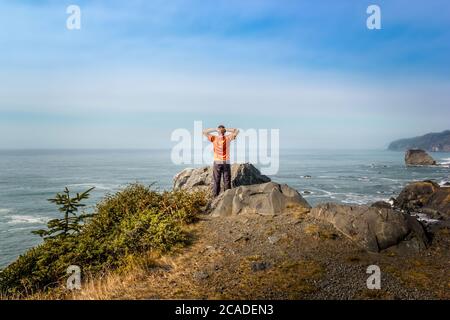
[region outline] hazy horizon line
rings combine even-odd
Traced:
[[[159,147],[153,148],[154,147],[144,148],[129,148],[125,147],[107,148],[1,148],[0,146],[0,151],[61,151],[113,151],[117,150],[118,151],[122,150],[131,151],[142,151],[151,150],[156,151],[165,150],[169,151],[173,148],[163,148]],[[372,150],[376,151],[378,150],[397,151],[395,150],[390,150],[386,147],[374,148],[333,148],[327,147],[319,148],[297,147],[282,147],[278,150]]]

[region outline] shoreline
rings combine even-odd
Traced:
[[[108,197],[103,198],[97,205],[98,210],[114,210],[112,211],[105,211],[100,215],[99,215],[101,211],[97,212],[93,219],[109,219],[105,221],[114,221],[107,217],[105,214],[109,215],[113,214],[114,217],[117,213],[114,212],[118,212],[120,214],[129,214],[123,212],[128,212],[128,209],[118,209],[120,211],[116,211],[117,209],[112,209],[117,205],[121,206],[122,201],[128,202],[127,206],[132,206],[129,208],[139,208],[140,206],[136,204],[142,201],[146,201],[145,198],[151,195],[151,199],[157,199],[161,197],[176,197],[170,201],[176,200],[172,203],[177,207],[183,203],[184,203],[174,199],[178,199],[177,193],[184,196],[182,197],[200,196],[202,193],[206,198],[206,204],[209,203],[206,207],[203,203],[201,206],[199,201],[198,203],[199,205],[193,212],[189,213],[184,211],[183,216],[187,213],[193,217],[196,216],[195,220],[201,220],[199,221],[211,219],[211,223],[210,228],[216,228],[217,221],[221,221],[222,225],[221,229],[228,230],[226,229],[231,228],[229,233],[237,234],[235,233],[242,234],[242,230],[238,229],[235,229],[235,223],[241,220],[245,222],[243,226],[247,225],[249,220],[254,220],[258,227],[257,229],[252,228],[253,232],[261,232],[264,234],[268,232],[268,231],[264,231],[266,227],[270,225],[263,223],[259,224],[259,219],[283,219],[283,217],[295,225],[300,222],[301,228],[305,231],[305,235],[301,235],[295,236],[296,232],[287,238],[293,237],[291,240],[296,242],[298,237],[300,237],[301,241],[310,241],[309,237],[311,236],[316,237],[316,231],[306,231],[309,230],[328,230],[324,233],[326,231],[320,231],[319,234],[328,234],[329,235],[324,237],[326,238],[322,238],[322,236],[318,236],[321,243],[323,242],[324,247],[320,250],[324,250],[324,257],[327,256],[326,252],[330,249],[326,247],[332,244],[327,240],[331,239],[335,239],[333,240],[340,239],[335,243],[341,243],[339,242],[346,243],[350,246],[351,250],[351,255],[356,255],[355,250],[360,250],[361,248],[360,244],[356,243],[362,240],[364,244],[364,238],[359,238],[358,235],[355,239],[353,234],[360,232],[364,232],[360,234],[364,237],[365,231],[356,229],[353,231],[345,231],[345,226],[344,230],[339,224],[338,220],[333,220],[336,218],[332,218],[332,220],[327,220],[326,215],[319,219],[319,217],[322,217],[322,212],[326,212],[328,210],[338,210],[337,212],[341,212],[339,210],[349,210],[348,213],[360,211],[362,213],[371,211],[375,215],[374,217],[378,215],[382,212],[392,215],[393,219],[399,219],[403,219],[402,216],[406,217],[409,216],[416,221],[416,226],[412,228],[410,232],[414,232],[416,235],[416,237],[420,234],[417,228],[423,229],[421,236],[425,242],[420,246],[418,242],[414,242],[414,247],[408,249],[408,246],[401,246],[401,243],[398,244],[398,250],[401,250],[396,254],[405,255],[403,254],[410,255],[414,255],[418,252],[420,252],[415,250],[424,250],[422,249],[418,249],[424,246],[427,247],[426,242],[429,240],[426,240],[425,232],[433,232],[437,234],[441,228],[434,228],[434,225],[441,225],[438,223],[426,223],[422,225],[421,223],[417,222],[419,219],[414,218],[416,212],[408,209],[410,204],[408,199],[410,199],[409,193],[414,192],[421,192],[417,195],[421,197],[423,196],[430,197],[425,193],[421,194],[426,186],[432,187],[436,189],[432,192],[437,192],[440,190],[447,192],[450,188],[441,187],[435,183],[425,181],[421,182],[414,182],[410,183],[405,187],[403,189],[399,194],[397,194],[392,203],[388,203],[381,201],[376,202],[366,206],[357,205],[351,206],[353,205],[336,205],[332,203],[328,202],[327,204],[323,205],[316,205],[311,207],[301,196],[299,192],[291,188],[289,192],[289,186],[285,185],[287,187],[282,187],[278,190],[285,190],[282,192],[287,192],[286,195],[290,195],[285,199],[290,199],[296,203],[296,201],[301,201],[297,204],[292,206],[290,203],[285,209],[281,209],[281,212],[277,213],[269,214],[267,217],[266,213],[262,214],[261,209],[257,210],[256,214],[257,215],[250,213],[254,211],[245,211],[242,215],[238,213],[237,216],[220,216],[226,213],[219,213],[222,212],[227,212],[229,206],[224,202],[226,198],[226,194],[232,194],[232,192],[240,192],[241,188],[245,188],[241,190],[245,190],[247,188],[253,188],[258,187],[265,188],[266,191],[266,186],[280,186],[276,183],[272,182],[267,182],[267,178],[263,175],[255,168],[250,164],[247,163],[245,164],[236,165],[232,167],[232,177],[233,181],[248,181],[253,181],[248,185],[238,186],[224,193],[213,201],[209,199],[207,193],[205,193],[208,187],[208,183],[202,183],[198,184],[199,178],[208,180],[209,171],[205,171],[203,168],[199,168],[199,170],[185,170],[176,175],[174,182],[174,186],[173,190],[167,193],[163,192],[164,193],[159,193],[155,191],[150,191],[149,187],[143,187],[145,186],[135,184],[125,188],[124,190],[117,193]],[[6,278],[4,279],[8,279],[8,276],[12,277],[10,281],[15,277],[14,273],[19,271],[18,275],[24,276],[20,270],[17,271],[13,271],[17,268],[21,268],[22,264],[32,263],[33,256],[30,256],[30,251],[27,251],[25,254],[1,271],[5,272]],[[383,231],[385,227],[382,227],[380,235],[376,236],[375,237],[377,245],[374,248],[373,244],[367,247],[367,244],[363,245],[363,247],[365,246],[366,250],[372,251],[374,250],[380,254],[386,250],[390,250],[389,247],[393,245],[391,244],[386,247],[385,245],[381,246],[379,244],[381,240],[380,236],[386,236]],[[271,269],[271,265],[274,263],[278,266],[279,265],[283,270],[285,261],[279,257],[275,255],[270,259],[275,259],[274,262],[271,262],[267,265],[268,262],[260,262],[265,266],[263,270],[266,268]],[[231,243],[239,242],[242,239],[252,239],[253,236],[247,235],[241,235],[237,238],[233,240],[236,236],[234,235],[228,240],[232,241],[227,244],[226,243],[225,248],[229,249],[228,246],[233,247],[235,245]],[[38,250],[38,252],[43,252],[39,254],[46,254],[47,250],[52,248],[52,247],[46,248],[50,245],[53,246],[53,242],[47,242],[45,241],[32,250]],[[278,242],[281,239],[285,239],[286,237],[283,235],[277,235],[275,238],[275,235],[270,235],[270,231],[269,234],[269,242],[273,244]],[[189,249],[192,244],[194,249],[196,244],[195,236],[191,235],[187,237],[193,239],[184,245],[188,253],[193,248]],[[425,209],[429,210],[424,207],[424,210],[418,208],[417,213],[423,214],[417,218],[422,218],[426,217],[426,219],[432,219],[428,215],[428,211],[425,211]],[[138,213],[143,219],[147,219],[149,213],[150,214],[158,214],[158,210],[153,213],[150,212],[148,213],[145,210],[141,212],[139,210]],[[107,227],[106,229],[102,228],[104,236],[108,237],[114,234]],[[275,201],[263,202],[270,206],[274,204],[279,202],[276,201],[281,201],[280,203],[284,203],[285,200],[282,200],[284,198],[280,198],[280,200]],[[194,186],[199,185],[197,186],[204,189],[197,190],[190,187],[190,183],[194,183]],[[258,194],[258,192],[251,191],[250,193],[246,193],[246,197],[251,197],[255,194]],[[193,230],[197,228],[195,221],[187,230]],[[88,236],[89,234],[89,227],[93,224],[89,221],[84,228],[84,229],[88,230]],[[323,261],[318,265],[314,267],[319,269],[317,270],[322,270],[323,266]],[[143,235],[135,239],[138,241],[142,241],[147,238]],[[209,239],[207,233],[202,233],[201,238]],[[75,235],[82,240],[85,233],[81,232],[79,235]],[[251,205],[252,202],[248,200],[244,201],[244,205]],[[306,286],[310,278],[309,274],[305,279],[305,284]],[[199,173],[205,173],[207,174],[199,177],[195,175]],[[355,224],[346,222],[342,225],[346,226]],[[123,199],[119,202],[113,199],[118,197]],[[354,296],[360,294],[353,291],[350,294]],[[133,213],[129,218],[134,221],[135,217]],[[307,254],[307,251],[304,251],[303,247],[298,247],[302,249],[303,254]],[[147,251],[138,251],[138,254],[142,254]],[[131,234],[125,229],[124,231],[127,235]],[[304,263],[313,263],[307,259]],[[236,176],[236,172],[242,175],[241,177]],[[218,243],[214,246],[220,246],[224,244]],[[57,260],[65,257],[63,256],[58,256]],[[93,226],[97,225],[98,226],[103,225],[101,224],[95,223]],[[304,259],[299,256],[294,259]],[[221,202],[223,202],[221,209],[219,206]],[[183,233],[179,233],[180,239],[184,237],[180,235]],[[448,239],[444,236],[443,240],[447,241]],[[242,259],[245,259],[245,250],[244,252],[244,256],[242,256]],[[398,239],[398,236],[394,236],[393,240],[394,239]],[[330,218],[335,216],[332,212]],[[360,218],[364,218],[365,214],[360,216]],[[88,252],[83,253],[90,255],[92,254]],[[257,201],[256,206],[258,207],[260,206]],[[432,248],[434,248],[438,244],[434,244]],[[180,248],[181,252],[185,251],[184,249]],[[230,264],[230,268],[234,268],[234,266]],[[305,295],[308,296],[308,292],[304,292]],[[286,226],[282,229],[285,229],[290,227]],[[129,245],[133,246],[133,241]],[[94,259],[91,263],[96,263]],[[294,222],[298,220],[296,219],[300,219],[299,222]],[[165,246],[164,241],[161,245]],[[191,182],[189,182],[193,179],[197,179]],[[387,219],[386,221],[391,221],[391,219]],[[154,263],[149,261],[145,263]],[[188,296],[184,296],[183,298],[188,298]],[[78,241],[73,244],[77,245]],[[270,192],[274,192],[269,189],[268,190]],[[445,207],[445,199],[443,203]],[[199,209],[202,207],[207,209]],[[389,244],[391,240],[387,240]],[[84,244],[82,248],[86,248]],[[439,259],[443,259],[439,255]],[[433,264],[433,268],[437,267]],[[400,284],[396,284],[396,286],[400,286]],[[185,177],[186,173],[189,176]],[[223,236],[218,238],[223,239]],[[259,242],[263,241],[260,238]],[[439,219],[435,221],[440,222]],[[365,225],[363,222],[361,226]],[[325,296],[326,299],[330,297]],[[450,192],[448,192],[448,193],[450,197]],[[297,197],[295,194],[293,193],[297,193]],[[271,195],[272,198],[275,195]],[[344,218],[346,214],[342,216]],[[258,218],[262,216],[264,218]],[[281,222],[282,220],[276,220]],[[128,226],[125,223],[124,226]],[[156,231],[150,231],[151,233]],[[175,236],[178,233],[174,233]],[[402,238],[405,235],[404,232]],[[360,249],[356,249],[358,246]],[[230,255],[229,259],[232,259]],[[330,258],[326,258],[327,261]],[[26,262],[30,259],[30,262]],[[120,260],[117,260],[118,264]],[[290,281],[285,279],[284,281]],[[97,281],[96,279],[91,281]],[[255,294],[259,294],[256,291]],[[323,297],[321,294],[319,297]],[[104,240],[100,241],[103,243]],[[185,203],[190,203],[189,201]],[[100,209],[103,207],[105,209]],[[289,219],[294,219],[292,221]],[[187,232],[192,233],[192,231]],[[152,239],[151,237],[147,239]],[[64,243],[62,241],[61,245]],[[417,244],[419,246],[416,248]],[[425,295],[421,297],[426,297]],[[57,249],[58,247],[53,248]],[[277,187],[275,188],[279,188],[281,187]],[[300,207],[298,207],[299,203]],[[269,208],[269,212],[271,212],[270,210]],[[383,218],[383,220],[385,219],[387,218]],[[366,240],[369,241],[370,244],[370,240]],[[241,179],[246,178],[243,180]],[[431,220],[427,221],[430,222]],[[121,226],[122,224],[118,225]],[[181,228],[184,229],[185,227]],[[405,231],[398,231],[403,232]],[[329,224],[332,223],[332,225]],[[145,231],[145,229],[142,230]],[[114,243],[114,241],[111,242]],[[310,276],[313,277],[313,275]],[[0,286],[1,282],[0,280]],[[132,209],[135,210],[137,209]],[[191,219],[193,218],[188,218]],[[152,221],[154,220],[149,220]],[[275,220],[270,220],[273,221]],[[151,230],[153,229],[148,229]],[[57,243],[59,242],[54,242]],[[396,246],[397,249],[397,244]],[[87,249],[82,249],[85,250]]]
[[[408,182],[415,181],[419,181],[422,179],[418,178],[417,179],[405,181],[397,186],[397,193],[382,191],[369,195],[364,200],[365,195],[361,193],[355,193],[351,191],[345,192],[341,192],[331,189],[327,190],[310,187],[299,187],[290,181],[286,182],[298,190],[304,190],[308,193],[301,192],[302,196],[314,205],[331,201],[346,204],[355,204],[362,205],[377,201],[388,201],[391,197],[396,195]],[[32,212],[8,205],[4,208],[0,208],[0,218],[4,218],[0,222],[9,230],[17,230],[19,238],[25,235],[26,239],[30,239],[29,232],[33,229],[37,229],[45,224],[45,216],[49,219],[51,215],[37,216]],[[125,187],[127,183],[120,185],[116,185],[100,183],[96,191],[101,191],[102,195],[96,198],[97,200],[90,207],[94,207],[96,203],[102,199],[104,195],[110,192],[115,192]],[[305,173],[299,177],[299,183],[304,184],[311,183],[311,181],[318,181],[332,179],[339,181],[339,177],[335,177],[328,175],[311,176]],[[2,269],[32,246],[23,249],[9,258],[9,262],[3,262]],[[431,169],[447,169],[441,166],[429,166],[427,167],[411,167],[413,171],[417,169],[424,169],[428,171]],[[84,183],[73,183],[69,186],[81,187],[94,185],[96,184]],[[54,193],[49,191],[47,196],[39,197],[41,203],[46,204],[45,198],[52,195]],[[360,181],[355,176],[353,183],[357,186],[363,183],[365,179]],[[441,185],[449,180],[444,178],[435,181]],[[277,181],[284,181],[283,177],[275,179]],[[166,186],[165,190],[170,190],[170,186]],[[336,198],[340,196],[345,198],[336,200]],[[392,182],[396,184],[398,180]],[[369,163],[365,166],[370,167]],[[38,242],[34,241],[35,245]],[[381,170],[383,169],[379,164]]]

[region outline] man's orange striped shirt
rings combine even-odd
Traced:
[[[208,135],[208,140],[213,143],[214,155],[214,161],[229,161],[230,157],[229,149],[230,143],[230,141],[234,138],[232,134],[228,135]]]

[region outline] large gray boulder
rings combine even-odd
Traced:
[[[294,189],[285,184],[280,184],[272,182],[268,183],[244,186],[239,187],[227,190],[213,201],[211,207],[211,215],[215,217],[220,216],[226,216],[246,214],[277,215],[292,209],[310,211],[310,206],[302,196]]]
[[[436,165],[436,161],[425,151],[420,149],[411,149],[406,151],[405,156],[405,164],[408,166],[415,166],[432,165]]]
[[[207,167],[197,168],[188,168],[183,170],[174,177],[174,184],[173,186],[174,190],[178,190],[182,189],[192,191],[197,191],[199,190],[208,192],[212,189],[213,177],[212,165]],[[231,164],[231,180],[232,188],[244,185],[249,185],[270,182],[270,178],[261,174],[259,170],[250,163],[246,163],[242,164]]]
[[[392,209],[363,206],[355,206],[326,203],[313,208],[309,213],[310,216],[318,220],[330,223],[339,231],[346,236],[368,251],[373,252],[377,252],[396,245],[420,250],[426,248],[428,244],[428,239],[422,225],[413,217],[398,211]]]

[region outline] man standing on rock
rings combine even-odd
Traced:
[[[224,190],[231,189],[231,170],[229,152],[230,141],[235,139],[240,130],[232,128],[226,129],[223,125],[219,125],[217,129],[211,128],[203,130],[203,134],[207,137],[209,141],[213,143],[214,154],[213,173],[214,184],[213,185],[213,196],[215,197],[219,195],[220,191],[221,178],[223,175],[224,186]],[[217,135],[210,134],[215,131],[219,132]],[[230,132],[229,136],[225,134],[226,132]]]

